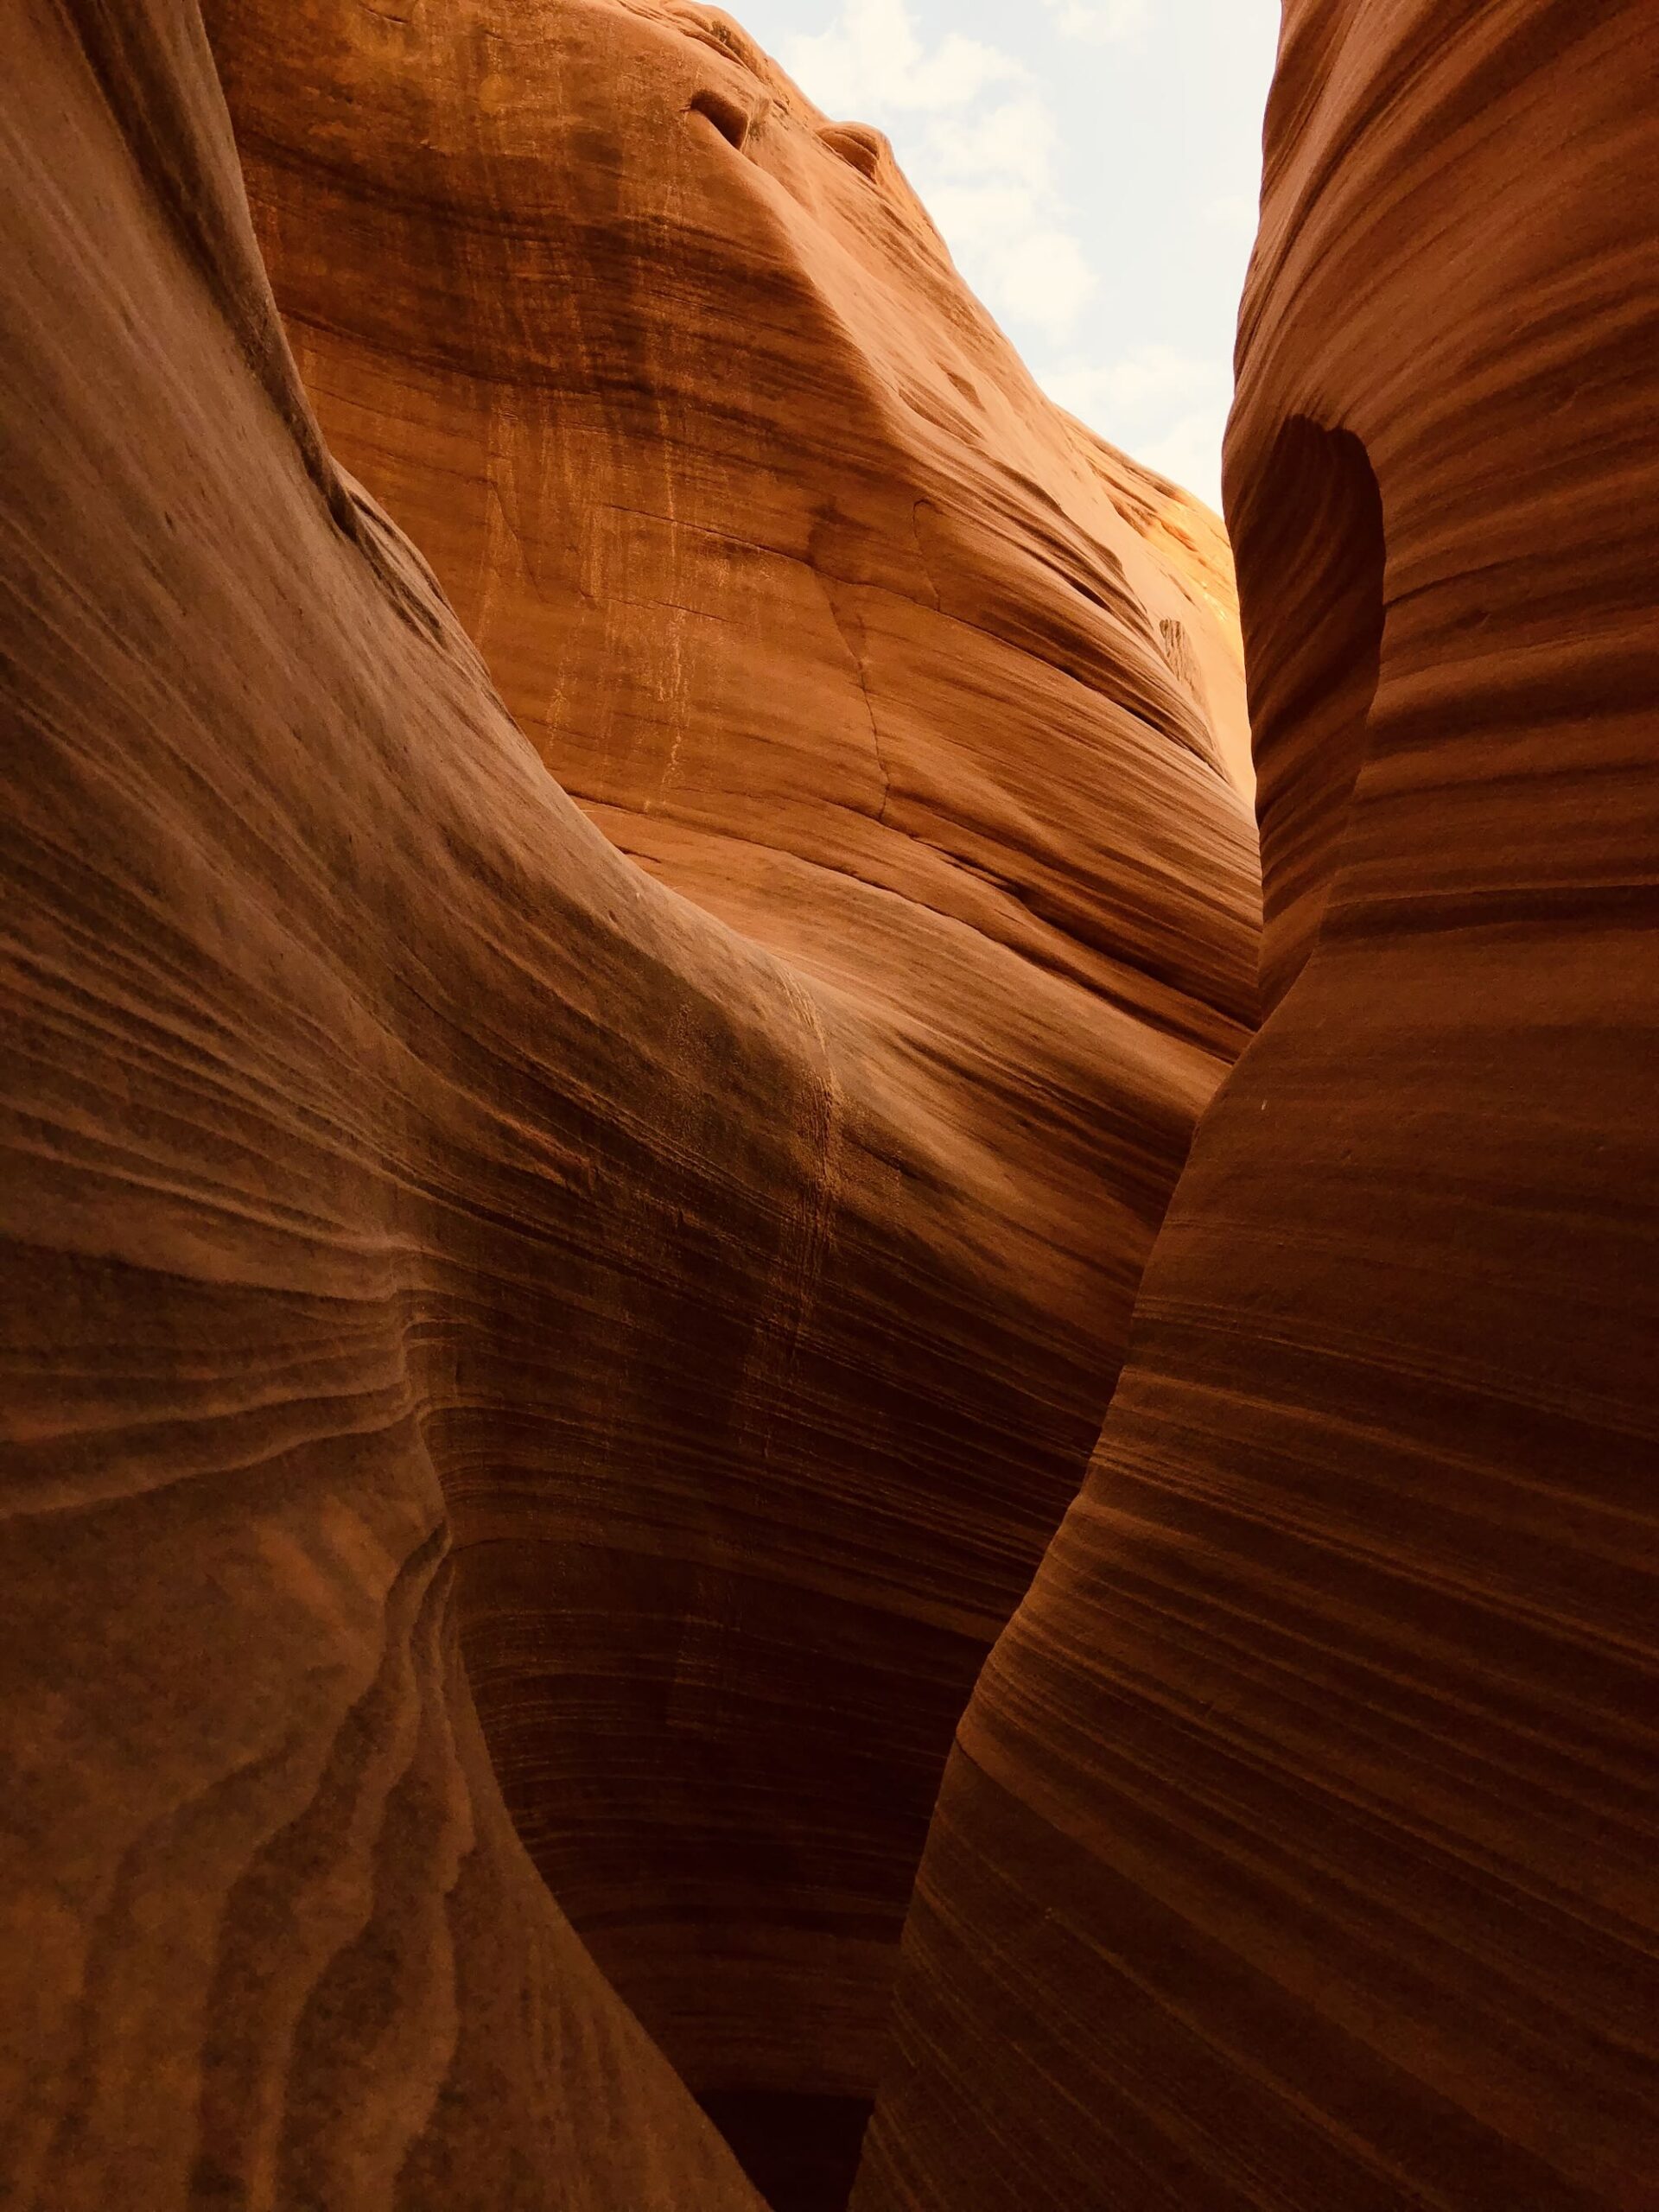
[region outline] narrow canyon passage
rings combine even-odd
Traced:
[[[342,0],[294,10],[214,0],[207,11],[275,293],[330,448],[415,537],[547,767],[622,853],[777,960],[803,1033],[788,1099],[758,1108],[796,1133],[798,1184],[755,1194],[778,1217],[654,1230],[674,1283],[621,1294],[576,1344],[557,1307],[501,1300],[479,1322],[490,1375],[442,1414],[437,1457],[457,1541],[461,1643],[486,1740],[516,1827],[597,1962],[785,2209],[845,2193],[878,2081],[896,1945],[952,1733],[979,1668],[1081,1480],[1116,1375],[1139,1274],[1199,1113],[1253,1021],[1259,890],[1238,747],[1245,715],[1230,563],[1215,519],[1055,410],[963,286],[883,143],[841,135],[734,26],[706,10],[485,4],[391,23]],[[546,1363],[549,1326],[563,1329],[553,1427],[527,1419],[521,1377]],[[612,1249],[625,1232],[600,1191],[587,1235]],[[294,84],[295,41],[321,62]]]
[[[1239,580],[1217,518],[1050,403],[963,280],[880,131],[823,114],[728,16],[685,0],[22,0],[0,32],[0,694],[6,702],[3,1355],[0,2199],[33,2212],[760,2212],[1630,2209],[1655,2202],[1654,1193],[1659,1187],[1653,849],[1654,89],[1639,6],[1288,0],[1226,467]]]

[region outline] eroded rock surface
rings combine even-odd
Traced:
[[[656,876],[785,961],[810,1033],[788,1116],[823,1164],[817,1195],[763,1236],[734,1219],[709,1283],[644,1315],[624,1362],[605,1332],[560,1365],[584,1393],[550,1430],[518,1416],[450,1484],[467,1590],[463,1641],[508,1803],[557,1897],[689,2080],[740,2130],[742,2093],[846,2100],[849,2141],[870,2092],[896,1937],[956,1716],[1083,1472],[1121,1355],[1133,1290],[1197,1114],[1254,1015],[1254,861],[1247,810],[1218,770],[1243,737],[1229,559],[1213,519],[1054,410],[969,296],[879,137],[827,122],[726,17],[707,9],[484,0],[379,13],[349,0],[213,0],[207,9],[277,299],[332,447],[416,537],[542,759],[609,838]],[[752,1318],[728,1362],[697,1351],[724,1275]],[[785,2106],[785,2133],[832,2120]]]
[[[516,730],[418,555],[329,456],[294,373],[250,233],[230,133],[194,9],[171,0],[25,0],[4,25],[0,607],[7,713],[6,1490],[4,2174],[20,2205],[739,2207],[753,2194],[612,1983],[759,2160],[773,2094],[843,2163],[874,2078],[894,1941],[957,1711],[1080,1475],[1116,1366],[1133,1289],[1192,1131],[1252,1013],[1255,880],[1229,745],[1225,558],[1200,512],[1047,410],[966,297],[878,143],[822,123],[716,20],[630,9],[213,10],[284,302],[334,439],[426,543],[537,748]],[[287,136],[260,105],[280,31]]]
[[[1142,1287],[1128,1357],[1088,1484],[978,1686],[944,1783],[906,1940],[894,2069],[868,2139],[857,2212],[1007,2212],[1033,2205],[1374,2212],[1523,2204],[1544,2212],[1652,2206],[1658,2172],[1655,1264],[1659,1121],[1653,416],[1659,394],[1652,11],[1644,6],[1291,3],[1268,121],[1263,226],[1246,297],[1228,466],[1260,777],[1269,1017],[1206,1116]]]

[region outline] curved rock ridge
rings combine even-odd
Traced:
[[[895,1937],[956,1715],[1079,1478],[1116,1370],[1133,1288],[1192,1132],[1249,1017],[1255,894],[1249,827],[1225,774],[1228,584],[1203,513],[1046,409],[963,291],[874,139],[796,115],[738,130],[727,28],[612,7],[537,14],[536,100],[472,76],[343,77],[360,33],[404,52],[391,10],[285,15],[291,100],[349,85],[351,123],[288,172],[301,208],[336,228],[340,355],[380,364],[353,404],[391,456],[377,477],[424,531],[521,708],[533,666],[569,681],[568,703],[526,718],[543,756],[592,728],[588,819],[513,725],[423,562],[318,434],[264,284],[201,23],[188,0],[24,0],[0,38],[0,461],[7,985],[3,1767],[8,1783],[0,2171],[35,2212],[182,2204],[736,2209],[755,2196],[645,2031],[659,2037],[760,2171],[769,2126],[821,2145],[791,2202],[834,2190],[874,2082]],[[586,411],[537,262],[581,154],[620,209],[612,262],[592,238],[587,308],[673,289],[697,241],[763,233],[772,258],[728,264],[721,372],[695,423],[634,325],[632,356],[590,346]],[[764,485],[760,452],[798,505],[766,526],[796,557],[731,555],[724,613],[747,644],[721,663],[690,551]],[[994,385],[973,437],[884,392],[910,255],[918,364]],[[350,211],[406,206],[394,168],[427,133],[461,212],[410,221],[401,261],[357,260]],[[766,136],[834,180],[810,237],[841,290],[789,254]],[[214,16],[245,121],[269,26],[253,9]],[[466,379],[475,372],[513,457],[474,499]],[[829,375],[764,422],[715,403],[782,375],[791,353]],[[416,29],[487,58],[486,19],[410,3]],[[400,376],[348,316],[376,301],[411,343]],[[652,185],[650,132],[616,161],[625,118],[661,120],[673,165]],[[734,477],[726,508],[691,499],[698,444]],[[295,322],[337,436],[321,338]],[[581,535],[635,494],[640,533]],[[603,571],[569,588],[562,525]],[[887,822],[871,797],[874,732],[891,766]],[[266,234],[285,215],[251,138]],[[474,270],[444,315],[423,284]],[[466,359],[485,328],[521,353]],[[422,446],[449,400],[455,444]]]
[[[442,1488],[459,1409],[491,1359],[486,1317],[559,1265],[551,1199],[618,1158],[587,1139],[613,1089],[662,1114],[708,1070],[781,1068],[799,1052],[798,1007],[768,963],[629,871],[557,791],[493,699],[474,655],[410,550],[330,464],[289,365],[249,230],[226,121],[198,19],[168,0],[31,3],[0,35],[0,687],[5,698],[3,1228],[4,1465],[0,1729],[6,1832],[0,1892],[0,2195],[17,2208],[464,2204],[759,2212],[730,2153],[582,1949],[512,1833],[457,1651],[453,1552]],[[587,997],[610,987],[679,1021],[667,1050],[594,1021]],[[719,1181],[736,1143],[661,1181],[662,1204]],[[673,957],[702,944],[711,997]],[[501,1219],[514,1184],[543,1195]]]
[[[448,1486],[463,1554],[462,1637],[484,1726],[519,1833],[607,1974],[734,2132],[750,2092],[846,2101],[849,2139],[873,2087],[892,1958],[951,1731],[981,1663],[1081,1478],[1116,1373],[1138,1275],[1198,1112],[1254,1017],[1256,892],[1249,809],[1224,773],[1244,719],[1229,559],[1215,520],[1048,404],[963,284],[878,134],[824,119],[726,16],[697,8],[483,0],[375,10],[352,0],[212,0],[207,11],[277,299],[330,444],[420,543],[528,737],[593,821],[641,867],[785,961],[809,1034],[789,1112],[825,1179],[810,1207],[769,1227],[711,1222],[708,1284],[640,1314],[626,1361],[601,1331],[561,1356],[557,1421],[533,1420],[509,1388]],[[753,1320],[728,1362],[695,1353],[727,1268]],[[545,1319],[533,1305],[510,1326],[536,1373]],[[779,2105],[781,2133],[844,2123]]]
[[[1290,3],[1268,123],[1262,227],[1245,296],[1227,467],[1260,779],[1270,1015],[1206,1115],[1142,1285],[1128,1358],[1088,1482],[976,1689],[946,1777],[907,1927],[892,2069],[868,2137],[855,2212],[1012,2212],[1016,2206],[1580,2212],[1659,2203],[1659,1622],[1654,1497],[1659,1099],[1653,418],[1659,392],[1652,10],[1644,6]]]

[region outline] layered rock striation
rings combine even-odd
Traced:
[[[327,435],[427,545],[527,739],[420,556],[324,442],[266,289],[202,27],[183,0],[28,0],[5,19],[0,678],[8,704],[7,1483],[0,1541],[10,1615],[0,1705],[10,1811],[0,2161],[18,2203],[743,2207],[754,2196],[652,2037],[761,2171],[784,2137],[818,2141],[796,2201],[836,2185],[875,2082],[897,1932],[957,1713],[1078,1481],[1120,1359],[1130,1300],[1192,1128],[1252,1016],[1255,888],[1247,817],[1226,765],[1236,729],[1224,549],[1202,512],[1046,407],[963,289],[878,141],[817,118],[720,17],[612,5],[526,11],[213,9],[262,228]]]
[[[874,2084],[893,1955],[950,1733],[978,1668],[1080,1480],[1121,1357],[1135,1286],[1198,1114],[1255,1010],[1255,857],[1237,777],[1243,720],[1229,558],[1213,519],[1053,409],[969,296],[878,135],[828,122],[728,18],[707,8],[482,0],[380,12],[346,0],[213,0],[207,10],[276,296],[332,448],[414,535],[541,759],[606,836],[642,868],[784,963],[807,1040],[790,1098],[767,1105],[822,1179],[776,1225],[711,1224],[679,1301],[613,1315],[558,1353],[556,1424],[503,1379],[483,1437],[450,1480],[470,1675],[511,1809],[556,1896],[688,2080],[739,2130],[752,2093],[836,2101],[778,2108],[782,2132],[856,2131]],[[523,1369],[543,1366],[545,1314],[512,1321]],[[707,1350],[723,1282],[735,1300],[730,1353]]]
[[[1546,2212],[1651,2206],[1659,2171],[1655,1276],[1659,1116],[1653,416],[1659,387],[1652,16],[1644,6],[1290,3],[1268,124],[1262,226],[1244,302],[1227,467],[1260,781],[1268,1020],[1207,1113],[1143,1284],[1127,1361],[1087,1484],[977,1687],[944,1783],[906,1938],[893,2071],[868,2135],[856,2212],[1008,2212],[1036,2203],[1178,2212],[1523,2205]]]
[[[0,2174],[36,2212],[219,2204],[747,2212],[838,2202],[883,2056],[895,1936],[928,1827],[856,2212],[1638,2208],[1654,2202],[1656,2081],[1655,1153],[1654,272],[1650,40],[1638,5],[1289,0],[1228,455],[1266,878],[1261,1033],[1222,1082],[1255,1010],[1254,898],[1224,550],[1200,512],[1046,406],[970,300],[876,135],[819,117],[722,16],[687,7],[213,3],[209,16],[296,366],[262,268],[212,55],[186,0],[22,0],[0,29],[0,688],[7,704],[4,1430]]]

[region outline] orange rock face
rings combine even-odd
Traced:
[[[13,1827],[0,2038],[7,2186],[39,2212],[180,2204],[737,2208],[754,2197],[651,2036],[759,2166],[784,2135],[823,2145],[775,2201],[834,2187],[874,2085],[896,1937],[956,1717],[1080,1477],[1120,1360],[1129,1302],[1193,1127],[1253,1014],[1255,885],[1247,814],[1224,766],[1238,728],[1225,553],[1212,523],[1047,407],[963,290],[878,141],[820,119],[718,18],[631,8],[212,10],[281,297],[331,439],[426,545],[535,748],[516,730],[418,555],[330,457],[293,370],[249,230],[229,129],[194,10],[168,0],[29,0],[5,22],[0,671],[12,729],[3,851],[15,1040],[6,1091],[7,1637],[0,1713]]]
[[[868,2139],[857,2212],[1071,2208],[1631,2208],[1659,2202],[1655,1520],[1655,1201],[1659,1191],[1659,974],[1653,961],[1656,643],[1653,416],[1659,389],[1651,10],[1643,6],[1292,3],[1268,120],[1263,225],[1246,298],[1228,467],[1260,780],[1269,1018],[1207,1114],[1142,1287],[1128,1357],[1088,1484],[976,1690],[944,1783],[906,1936],[893,2071]]]
[[[517,1414],[452,1484],[469,1669],[510,1808],[555,1894],[687,2079],[740,2129],[739,2094],[812,2094],[850,2138],[874,2086],[893,1955],[951,1730],[979,1666],[1080,1479],[1121,1356],[1133,1291],[1197,1114],[1254,1014],[1254,860],[1246,810],[1219,769],[1243,721],[1226,550],[1211,518],[1053,410],[966,292],[880,139],[828,124],[726,18],[705,9],[486,1],[382,16],[350,0],[215,0],[207,10],[277,298],[332,448],[415,535],[541,758],[616,846],[786,964],[809,1044],[786,1116],[822,1184],[761,1236],[734,1220],[687,1306],[658,1303],[568,1363],[585,1395],[550,1433]],[[728,1362],[693,1353],[726,1266],[746,1317]]]
[[[575,1296],[596,1280],[552,1239],[561,1194],[609,1171],[645,1203],[641,1161],[672,1156],[649,1118],[632,1159],[587,1141],[608,1092],[660,1116],[740,1070],[784,1101],[800,1014],[766,963],[632,874],[558,792],[492,697],[477,661],[409,549],[334,472],[294,380],[257,264],[206,43],[187,10],[123,4],[12,10],[3,31],[1,628],[6,708],[5,1468],[0,2158],[7,2203],[57,2212],[221,2204],[755,2207],[733,2159],[574,1937],[510,1827],[461,1670],[443,1479],[500,1352],[492,1322],[556,1279]],[[632,990],[678,1028],[662,1052],[593,1020],[590,999]],[[692,987],[681,930],[696,931],[735,988]],[[709,1150],[660,1187],[664,1205],[719,1178]]]
[[[1265,865],[1264,1027],[1218,1089],[1255,1007],[1254,904],[1225,551],[1201,512],[1048,408],[965,293],[875,134],[820,118],[723,17],[683,6],[212,3],[211,24],[302,384],[262,270],[213,57],[188,0],[20,0],[0,30],[0,690],[6,702],[4,1176],[0,2176],[29,2212],[194,2207],[722,2212],[791,2212],[841,2202],[882,2056],[897,1928],[915,1888],[857,2212],[1633,2212],[1659,2202],[1654,1211],[1659,1185],[1652,418],[1658,375],[1650,23],[1636,1],[1289,0],[1228,460]]]

